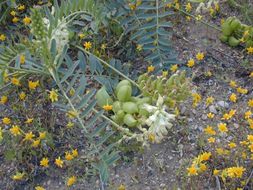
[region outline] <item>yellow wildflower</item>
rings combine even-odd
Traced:
[[[78,35],[80,39],[83,39],[85,36],[85,34],[81,33],[78,34]]]
[[[17,23],[19,20],[19,18],[18,17],[14,17],[12,20],[13,23]]]
[[[75,176],[70,177],[67,181],[67,186],[72,186],[75,182],[76,184],[77,178]]]
[[[249,110],[250,111],[245,112],[244,116],[246,120],[247,119],[251,119],[250,118],[252,114],[253,113]]]
[[[55,163],[58,167],[62,168],[63,166],[63,162],[60,157],[59,157],[55,159]]]
[[[149,133],[151,134],[148,134],[148,140],[152,143],[156,142],[155,141],[155,135],[153,133]]]
[[[52,89],[49,93],[50,93],[49,96],[49,97],[51,101],[51,102],[55,102],[58,101],[58,95],[56,90]]]
[[[186,6],[186,11],[189,12],[193,9],[192,8],[191,3],[187,3]]]
[[[39,132],[39,139],[42,140],[46,138],[46,132]]]
[[[212,155],[211,152],[205,152],[200,155],[200,159],[201,163],[202,161],[206,161],[210,159],[211,155]]]
[[[3,34],[1,34],[0,37],[0,41],[5,41],[6,40],[6,36]]]
[[[214,102],[214,98],[211,96],[209,97],[207,97],[206,102],[206,106],[208,106]]]
[[[229,85],[233,88],[237,87],[237,83],[235,81],[231,80],[229,84]]]
[[[23,22],[25,25],[29,25],[31,22],[31,18],[30,18],[26,16],[23,20]]]
[[[32,118],[26,118],[28,119],[24,122],[27,124],[28,124],[32,123],[34,119]]]
[[[44,190],[46,189],[41,186],[37,186],[36,185],[35,190]]]
[[[202,99],[200,94],[196,93],[194,93],[192,94],[193,100],[193,106],[196,107],[197,105],[201,100]]]
[[[20,130],[19,126],[15,125],[13,125],[11,129],[10,127],[10,131],[12,135],[16,136],[21,134],[21,130]]]
[[[229,98],[230,101],[235,103],[237,101],[237,97],[235,93],[232,93]]]
[[[11,121],[8,117],[4,117],[2,120],[3,124],[6,124],[7,125],[11,123]]]
[[[249,54],[253,54],[253,47],[249,47],[248,49],[247,47],[247,53]]]
[[[72,155],[73,157],[77,157],[78,155],[78,151],[79,150],[76,149],[72,150]]]
[[[196,58],[199,62],[200,61],[204,59],[204,53],[200,52],[198,52],[196,56]]]
[[[226,123],[219,123],[218,125],[218,129],[222,132],[228,132],[227,125]]]
[[[72,122],[68,122],[66,126],[68,128],[72,128],[74,125],[74,123]]]
[[[178,65],[176,64],[172,66],[171,67],[170,69],[172,72],[176,72],[178,68]]]
[[[218,175],[220,171],[216,169],[213,170],[213,175]]]
[[[210,112],[210,113],[207,114],[207,117],[211,119],[214,118],[214,114]]]
[[[26,94],[23,92],[22,91],[19,95],[20,100],[24,100],[26,98]]]
[[[38,140],[34,140],[32,144],[32,147],[37,148],[40,144],[40,139],[36,139]]]
[[[13,176],[12,177],[13,180],[22,180],[25,174],[24,172],[20,173],[22,172],[15,172],[17,173]]]
[[[229,148],[231,148],[231,149],[236,147],[237,145],[235,143],[231,142],[228,144]]]
[[[191,60],[188,60],[187,65],[188,67],[192,67],[196,64],[195,63],[194,59],[189,59]]]
[[[148,66],[147,70],[149,71],[147,72],[153,72],[155,69],[155,67],[151,65],[152,66]]]
[[[10,15],[15,16],[16,14],[16,13],[13,9],[10,13]]]
[[[215,143],[215,140],[217,140],[213,137],[211,137],[207,139],[209,143]]]
[[[207,167],[205,164],[201,163],[200,163],[199,167],[202,172],[205,171],[206,171]]]
[[[36,136],[32,133],[34,132],[28,132],[30,133],[26,133],[25,136],[24,140],[26,141],[30,141]]]
[[[253,78],[253,72],[251,72],[249,76],[249,77]]]
[[[246,169],[242,167],[231,167],[226,169],[227,171],[227,175],[232,178],[241,178],[243,174],[243,173]]]
[[[92,43],[88,41],[89,42],[85,42],[83,45],[86,51],[87,50],[88,50],[92,48]]]
[[[191,17],[190,16],[186,16],[186,20],[189,21],[191,21]]]
[[[251,107],[253,107],[253,99],[250,99],[248,102],[248,106]]]
[[[8,100],[8,97],[6,96],[2,96],[0,102],[2,104],[6,104]]]
[[[20,11],[23,11],[25,9],[25,5],[19,5],[17,9]]]
[[[20,80],[15,77],[14,76],[11,80],[11,83],[17,86],[18,86],[22,85],[20,84]]]
[[[248,92],[248,90],[244,88],[240,87],[238,87],[237,90],[237,92],[243,94],[247,94]]]
[[[187,168],[188,174],[189,175],[198,175],[197,170],[193,165],[191,167]]]
[[[38,80],[34,82],[32,81],[28,81],[28,86],[30,90],[35,90],[39,85],[39,80]]]
[[[121,184],[118,188],[117,190],[126,190],[126,188],[124,184]]]
[[[49,161],[47,157],[46,157],[42,158],[42,160],[40,162],[40,166],[44,167],[48,167],[49,165]]]
[[[74,158],[73,155],[68,152],[65,152],[65,159],[69,161],[70,161]]]
[[[194,18],[198,21],[200,21],[202,18],[202,16],[200,15],[198,15]]]
[[[109,104],[105,105],[104,104],[103,108],[105,111],[109,111],[112,110],[113,106],[111,105],[107,105]]]

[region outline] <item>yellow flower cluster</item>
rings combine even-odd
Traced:
[[[205,162],[209,160],[212,155],[211,152],[205,152],[201,154],[195,158],[194,159],[191,165],[191,167],[187,168],[188,174],[188,175],[192,176],[190,175],[198,175],[198,174],[207,170],[207,167]]]

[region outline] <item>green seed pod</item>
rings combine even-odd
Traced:
[[[230,26],[233,31],[237,30],[240,26],[241,25],[240,21],[236,18],[230,23]]]
[[[235,47],[239,45],[240,41],[241,40],[236,39],[235,37],[231,36],[230,38],[229,36],[229,41],[228,42],[230,46]]]
[[[116,116],[121,123],[122,123],[125,115],[125,112],[123,110],[119,110],[116,115]]]
[[[222,25],[221,27],[222,29],[222,33],[226,36],[230,36],[231,35],[233,31],[231,27],[229,22],[225,21]]]
[[[107,92],[104,86],[99,90],[97,91],[96,96],[97,103],[100,107],[104,107],[102,106],[109,104],[110,106],[113,102],[112,98],[110,96]]]
[[[220,37],[220,40],[225,43],[226,42],[227,42],[229,37],[224,35],[223,33]]]
[[[131,86],[127,85],[123,85],[125,86],[121,86],[118,91],[117,93],[117,97],[119,101],[124,102],[129,101],[131,97],[132,91],[132,90]]]
[[[137,120],[130,114],[126,114],[124,117],[124,123],[129,127],[133,127],[137,125]]]
[[[124,112],[131,114],[139,112],[138,111],[138,107],[136,103],[130,102],[126,102],[124,103],[123,104],[123,111],[126,111]]]
[[[131,83],[127,80],[123,80],[117,84],[115,92],[117,94],[119,90],[119,89],[121,86],[125,86],[126,85],[131,87]]]
[[[122,103],[118,101],[115,101],[113,104],[113,112],[116,113],[120,110],[122,109]]]

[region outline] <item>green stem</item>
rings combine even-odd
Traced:
[[[49,73],[39,70],[34,70],[36,69],[30,70],[18,68],[7,66],[5,65],[4,67],[10,70],[13,70],[26,73],[33,73],[38,74],[39,73],[45,75],[51,75]]]
[[[137,87],[140,88],[138,84],[134,81],[125,75],[121,72],[116,69],[112,66],[100,58],[88,51],[87,51],[83,48],[77,45],[74,45],[75,47],[81,50],[86,53],[86,54],[91,55],[95,57],[102,63],[108,67],[121,76],[130,82]]]
[[[212,28],[221,32],[222,30],[216,26],[210,24],[202,20],[197,20],[195,16],[196,15],[193,15],[187,12],[182,9],[178,9],[174,6],[172,6],[172,7],[186,15],[191,17],[200,22],[203,24],[204,24]]]

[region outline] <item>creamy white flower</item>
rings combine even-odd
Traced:
[[[169,131],[166,131],[172,127],[172,121],[175,120],[175,116],[174,114],[170,114],[166,112],[166,106],[163,105],[163,98],[160,96],[159,95],[156,106],[153,106],[148,104],[144,104],[143,107],[145,109],[151,114],[150,116],[145,122],[149,127],[149,128],[146,133],[146,136],[150,135],[148,134],[153,134],[155,138],[155,142],[159,143]]]
[[[204,13],[209,11],[209,10],[212,6],[213,5],[219,2],[219,0],[208,0],[208,1],[204,3],[204,2],[199,3],[198,7],[196,9],[196,13],[200,13],[203,12]]]

